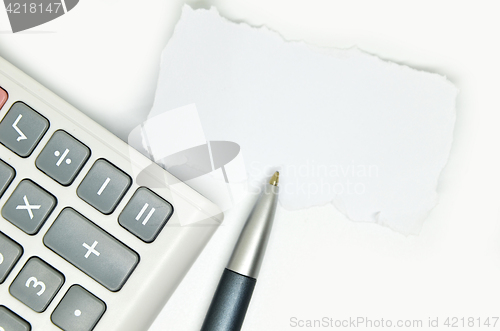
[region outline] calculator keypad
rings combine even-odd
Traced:
[[[100,228],[77,212],[70,208],[65,208],[60,214],[44,237],[43,241],[45,245],[65,259],[111,291],[116,291],[120,290],[140,260],[138,254],[133,251]]]
[[[82,287],[74,284],[65,295],[51,316],[52,322],[63,330],[74,331],[91,331],[97,323],[105,311],[106,310],[106,306],[103,301],[93,295]]]
[[[173,209],[172,205],[148,189],[141,186],[135,193],[119,217],[119,222],[122,226],[145,242],[150,243],[155,239],[173,213]]]
[[[78,188],[77,191],[78,196],[85,201],[104,214],[111,214],[128,189],[131,184],[131,179],[129,176],[107,161],[103,159],[99,159],[95,163]]]
[[[16,314],[14,313],[4,306],[0,306],[0,330],[11,331],[30,331],[31,329],[30,324]]]
[[[71,184],[90,156],[90,149],[79,141],[64,131],[58,130],[53,135],[36,160],[36,165],[39,169],[50,177],[58,182],[62,185],[67,186]]]
[[[7,164],[1,160],[0,161],[0,197],[1,197],[15,176],[15,170]]]
[[[22,180],[19,184],[2,209],[2,216],[28,234],[32,235],[37,233],[54,208],[57,203],[56,198],[33,182],[29,180]]]
[[[49,127],[49,121],[37,112],[22,102],[17,102],[12,105],[9,111],[0,123],[0,143],[4,145],[15,153],[22,157],[26,157],[30,155]]]
[[[37,257],[33,257],[27,262],[10,287],[10,293],[16,298],[32,309],[37,312],[42,312],[45,310],[64,283],[64,276],[58,271]]]
[[[0,284],[3,283],[13,267],[17,262],[23,253],[22,247],[14,241],[0,232]]]
[[[5,283],[9,276],[15,279],[8,285],[10,294],[36,312],[41,313],[47,310],[53,324],[67,331],[92,331],[107,309],[106,303],[78,284],[73,284],[55,308],[47,309],[65,282],[65,276],[38,256],[29,256],[23,260],[24,265],[16,275],[11,275],[24,253],[23,247],[0,231],[0,284]],[[44,245],[109,290],[115,292],[122,288],[141,260],[138,254],[71,207],[65,207],[42,237]],[[33,162],[36,168],[59,184],[65,186],[71,186],[91,156],[91,149],[66,131],[57,128]],[[97,159],[76,189],[72,187],[72,193],[105,215],[112,215],[133,183],[133,178],[106,159]],[[36,235],[50,216],[58,202],[56,197],[30,179],[23,177],[1,208],[1,216],[29,235]],[[115,221],[147,244],[155,240],[173,214],[173,205],[145,187],[139,187],[118,216],[110,216],[103,221]],[[0,121],[0,143],[19,156],[25,158],[31,155],[47,132],[51,124],[45,117],[21,101],[16,101]],[[29,323],[5,306],[0,306],[0,331],[31,331]],[[16,170],[0,158],[0,198],[4,195],[16,176]],[[0,86],[0,110],[10,97]],[[24,173],[19,169],[21,176],[32,177],[30,172]]]

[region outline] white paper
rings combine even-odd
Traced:
[[[444,77],[385,61],[356,49],[342,50],[316,48],[301,42],[288,42],[265,27],[257,28],[231,22],[221,17],[214,8],[195,10],[186,5],[173,34],[162,54],[161,70],[154,104],[150,117],[190,104],[196,104],[207,140],[231,141],[240,144],[252,187],[258,187],[275,169],[281,172],[281,205],[288,209],[302,209],[331,202],[352,220],[379,223],[405,234],[418,233],[424,219],[437,202],[436,187],[440,173],[447,161],[453,138],[457,88]]]

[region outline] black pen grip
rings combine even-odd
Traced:
[[[202,326],[201,331],[239,331],[243,323],[246,312],[256,283],[256,279],[239,274],[226,268],[223,273]]]

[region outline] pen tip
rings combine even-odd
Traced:
[[[279,173],[280,172],[276,171],[271,178],[269,182],[269,184],[276,186],[278,186],[279,178]]]

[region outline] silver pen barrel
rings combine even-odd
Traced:
[[[273,176],[268,184],[266,184],[264,190],[254,208],[248,218],[241,233],[230,260],[228,264],[227,268],[242,275],[248,276],[256,279],[260,270],[262,262],[271,230],[277,205],[279,189],[278,185],[279,173],[276,172]]]
[[[271,230],[276,209],[279,191],[278,186],[279,174],[277,171],[266,186],[245,224],[228,265],[224,270],[200,331],[239,331],[241,327],[252,296]]]

